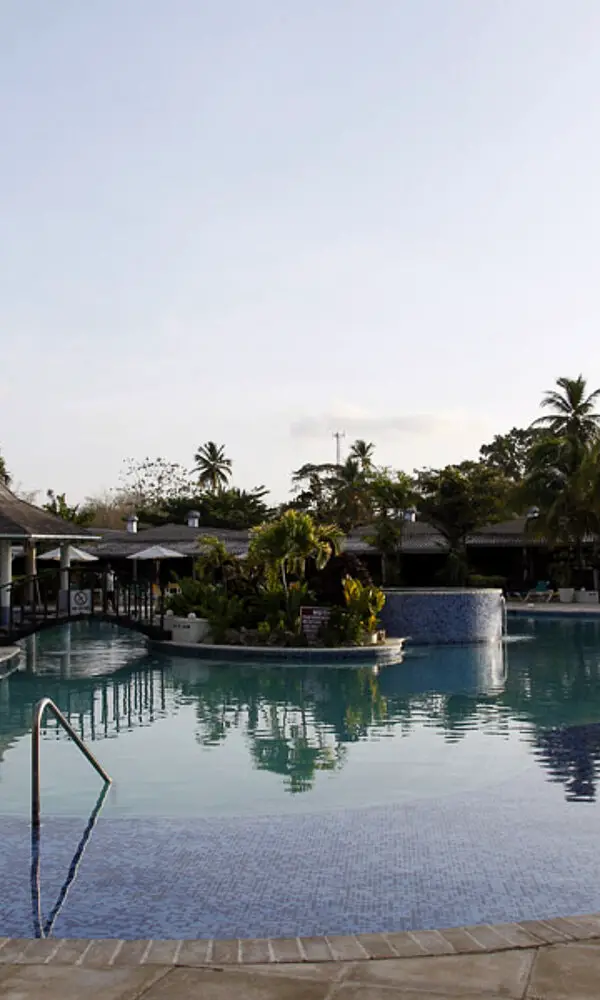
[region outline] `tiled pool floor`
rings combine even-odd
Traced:
[[[506,787],[499,798],[492,791],[386,807],[282,817],[173,820],[99,818],[52,931],[56,937],[171,938],[253,938],[388,931],[504,922],[600,911],[600,880],[597,876],[600,851],[596,810],[586,802],[566,802],[563,786],[540,782],[538,774],[521,774],[514,797]],[[29,828],[27,820],[15,818],[0,822],[3,849],[0,855],[0,936],[33,936]],[[40,883],[43,915],[49,915],[64,882],[87,819],[47,818],[42,831]]]

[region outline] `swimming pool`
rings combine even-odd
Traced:
[[[511,621],[509,642],[486,646],[408,649],[403,663],[382,669],[244,667],[148,653],[144,640],[131,633],[85,622],[34,637],[25,644],[20,670],[0,683],[0,935],[30,936],[34,933],[30,880],[29,789],[31,706],[43,694],[52,697],[82,734],[114,779],[51,931],[58,937],[257,937],[382,931],[526,919],[600,910],[599,850],[596,787],[600,757],[600,621]],[[39,877],[44,916],[52,913],[100,791],[99,780],[73,745],[49,723],[42,741],[42,828]]]

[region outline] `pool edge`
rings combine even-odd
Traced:
[[[453,955],[482,954],[538,948],[600,939],[600,914],[520,921],[519,922],[372,934],[334,935],[288,938],[244,939],[173,939],[125,940],[120,939],[0,938],[0,965],[59,965],[93,967],[119,967],[162,966],[166,967],[265,966],[356,962],[393,959],[428,958]]]

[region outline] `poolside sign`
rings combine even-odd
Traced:
[[[92,590],[72,590],[70,593],[70,614],[90,614],[92,610]]]
[[[309,644],[315,643],[318,639],[320,630],[327,625],[330,615],[330,608],[322,607],[311,607],[307,606],[300,609],[301,629]]]

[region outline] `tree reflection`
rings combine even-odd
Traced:
[[[509,669],[494,650],[425,650],[378,675],[369,669],[263,668],[224,666],[205,669],[201,681],[182,682],[182,691],[194,700],[199,724],[197,738],[205,747],[222,742],[233,727],[245,732],[254,766],[281,776],[292,794],[311,789],[318,773],[339,771],[346,759],[349,745],[383,733],[409,734],[418,726],[435,730],[449,743],[459,742],[474,728],[505,739],[515,731],[532,746],[535,757],[553,782],[563,783],[568,801],[594,801],[600,769],[600,623],[546,622],[535,632],[535,641],[515,643],[509,646]]]
[[[537,757],[551,775],[550,780],[565,784],[567,801],[595,801],[600,757],[600,724],[579,726],[539,732],[536,736]]]
[[[46,671],[36,678],[18,672],[3,680],[0,702],[0,755],[30,729],[32,703],[47,693],[74,723],[83,738],[98,741],[176,713],[182,702],[191,705],[197,719],[196,740],[205,748],[221,745],[234,731],[242,735],[255,768],[277,774],[290,794],[302,793],[312,788],[319,774],[333,774],[343,768],[353,744],[393,734],[405,736],[425,727],[449,743],[459,743],[474,729],[500,739],[513,735],[526,742],[550,781],[562,784],[568,801],[595,801],[600,773],[600,622],[555,620],[533,625],[518,621],[519,632],[530,630],[534,640],[508,644],[508,670],[501,646],[412,650],[401,665],[384,668],[378,676],[372,669],[216,664],[173,657],[168,666],[136,662],[111,677],[69,676]]]
[[[302,792],[312,788],[317,772],[338,770],[343,764],[347,753],[344,744],[365,738],[373,727],[385,723],[388,705],[380,692],[375,674],[369,668],[353,670],[290,668],[284,669],[239,667],[229,666],[210,669],[196,683],[191,677],[181,682],[181,693],[193,699],[200,726],[196,737],[203,746],[210,746],[224,741],[232,728],[241,729],[248,738],[251,756],[257,768],[283,776],[288,790],[292,793]]]
[[[597,792],[597,783],[600,772],[600,622],[572,621],[545,622],[536,634],[535,641],[513,646],[511,653],[511,669],[502,701],[514,719],[528,724],[527,733],[537,759],[550,775],[550,780],[565,785],[567,801],[595,801]]]

